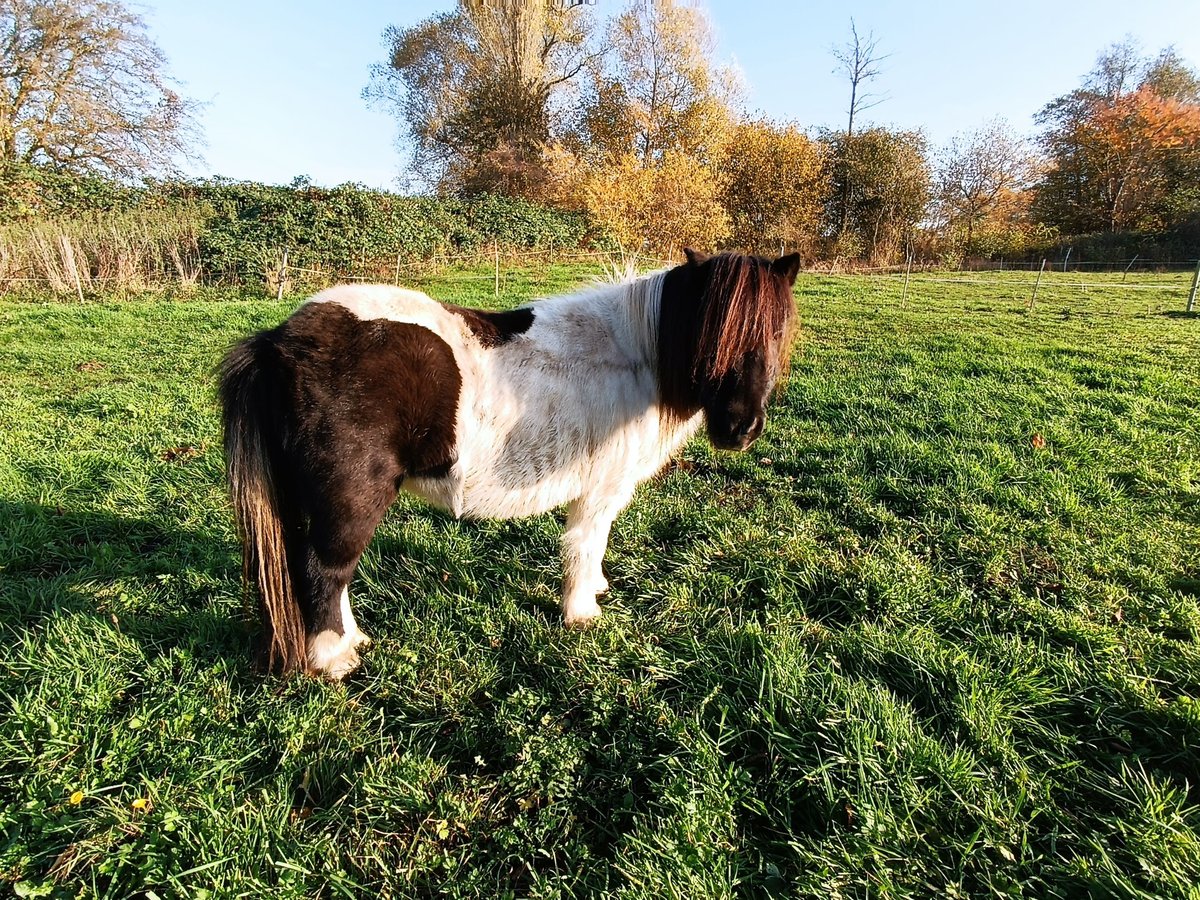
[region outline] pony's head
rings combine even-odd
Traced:
[[[792,289],[799,269],[800,255],[791,254],[772,261],[761,257],[736,254],[705,255],[687,249],[687,262],[664,274],[658,338],[658,375],[662,405],[673,415],[683,420],[704,409],[709,439],[720,449],[745,450],[758,438],[765,424],[767,401],[788,363],[796,315]]]

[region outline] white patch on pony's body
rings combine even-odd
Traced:
[[[657,378],[657,335],[663,273],[534,303],[532,326],[496,347],[483,346],[462,317],[419,292],[381,285],[338,286],[315,295],[309,302],[336,302],[364,321],[382,318],[426,327],[450,346],[462,378],[456,424],[457,460],[444,477],[405,478],[403,489],[459,516],[509,518],[545,512],[565,503],[571,503],[563,539],[563,611],[567,625],[585,625],[601,613],[595,597],[608,588],[601,566],[612,522],[630,500],[638,484],[661,469],[669,457],[703,422],[702,412],[682,423],[659,406]],[[310,640],[310,663],[332,675],[353,657],[357,627],[343,594],[344,637],[323,633]]]
[[[343,628],[343,633],[350,636],[352,648],[370,644],[370,638],[359,627],[354,617],[350,604],[348,593],[348,588],[343,588],[340,597],[340,609]]]

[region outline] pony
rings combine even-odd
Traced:
[[[360,665],[358,649],[369,642],[354,618],[347,589],[362,554],[392,501],[403,489],[458,517],[519,517],[568,505],[562,544],[562,612],[566,626],[587,626],[601,613],[596,597],[608,588],[601,566],[611,526],[640,483],[660,471],[677,448],[703,426],[718,449],[745,450],[760,436],[768,401],[789,360],[796,313],[792,290],[801,261],[797,253],[774,259],[734,254],[708,256],[689,249],[684,264],[620,284],[602,284],[500,313],[441,304],[420,292],[384,285],[344,285],[321,291],[304,302],[285,322],[235,344],[221,364],[219,389],[228,482],[243,553],[243,580],[257,589],[264,633],[262,654],[267,671],[303,671],[339,680]]]

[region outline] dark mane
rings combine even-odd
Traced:
[[[725,253],[706,259],[701,264],[689,263],[668,271],[664,277],[658,334],[658,377],[662,404],[682,419],[691,416],[700,406],[699,393],[702,385],[719,379],[740,363],[747,351],[775,352],[774,366],[782,374],[789,360],[796,316],[794,299],[788,281],[772,271],[770,260],[742,254]]]

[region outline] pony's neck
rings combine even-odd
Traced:
[[[619,304],[627,333],[631,351],[653,371],[658,367],[658,344],[663,284],[665,271],[658,271],[623,284],[623,303]]]

